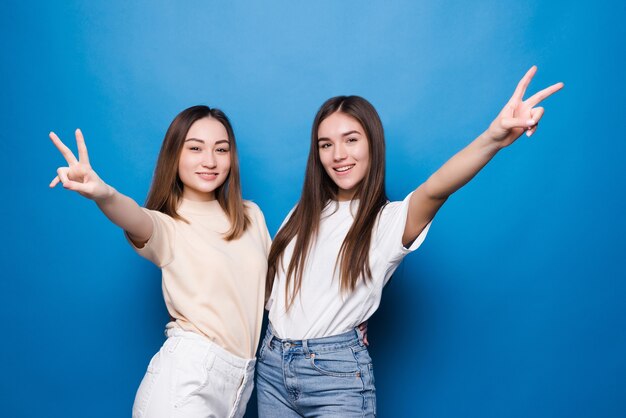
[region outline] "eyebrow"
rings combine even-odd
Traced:
[[[205,141],[201,139],[193,138],[189,138],[184,141],[185,143],[191,141],[199,142],[200,143],[205,144]],[[228,140],[223,139],[225,140],[220,140],[215,142],[215,145],[224,143],[228,144],[231,142]]]
[[[360,132],[356,130],[351,130],[353,131],[349,131],[342,134],[342,137],[348,136],[353,134],[357,134],[362,135],[361,132]],[[323,141],[330,141],[330,138],[322,137],[317,139],[318,142]]]

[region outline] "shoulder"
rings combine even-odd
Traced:
[[[261,214],[262,216],[262,212],[259,206],[254,202],[250,200],[243,200],[244,207],[247,213],[252,215],[253,214]]]
[[[243,201],[246,213],[250,218],[252,222],[257,223],[261,223],[265,224],[265,218],[263,213],[260,207],[254,202],[250,200],[245,200]]]
[[[381,225],[384,225],[389,223],[400,222],[404,223],[407,213],[411,195],[411,193],[405,197],[404,200],[398,201],[389,201],[380,209],[379,217]]]
[[[152,209],[148,209],[144,207],[140,208],[151,217],[154,223],[159,223],[163,224],[174,225],[176,221],[173,217],[167,214],[157,210]]]
[[[387,203],[381,208],[379,213],[380,213],[381,218],[384,217],[392,216],[398,212],[400,210],[401,210],[404,202],[402,201],[387,201]]]

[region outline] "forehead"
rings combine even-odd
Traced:
[[[364,130],[362,126],[354,117],[342,112],[335,112],[323,120],[318,127],[318,138],[328,138],[341,137],[343,134],[354,131],[364,135]]]
[[[218,120],[209,117],[205,117],[194,122],[188,131],[185,139],[189,139],[191,138],[214,141],[228,139],[228,135],[225,127]]]

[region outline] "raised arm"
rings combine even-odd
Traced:
[[[498,151],[514,142],[525,132],[529,137],[536,131],[539,121],[543,115],[545,109],[536,106],[543,100],[562,88],[564,83],[558,83],[542,90],[527,99],[523,100],[524,95],[537,69],[534,65],[520,81],[515,91],[509,101],[490,125],[488,129],[462,150],[456,154],[441,167],[413,192],[410,200],[403,240],[405,246],[411,243],[431,220],[450,195],[466,184],[495,156]]]
[[[133,242],[139,246],[143,246],[152,235],[153,225],[149,215],[144,212],[134,200],[118,192],[112,187],[105,183],[90,166],[87,148],[81,131],[77,129],[75,133],[79,158],[77,159],[70,149],[64,144],[54,132],[49,133],[50,138],[68,163],[68,167],[61,167],[57,169],[57,175],[50,184],[51,189],[60,182],[67,189],[75,191],[87,198],[93,200],[107,217],[114,223],[126,231]]]

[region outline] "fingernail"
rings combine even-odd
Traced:
[[[535,125],[535,123],[534,119],[529,119],[527,122],[528,125],[531,126]]]
[[[529,130],[526,131],[526,136],[529,137],[531,136],[533,132]]]

